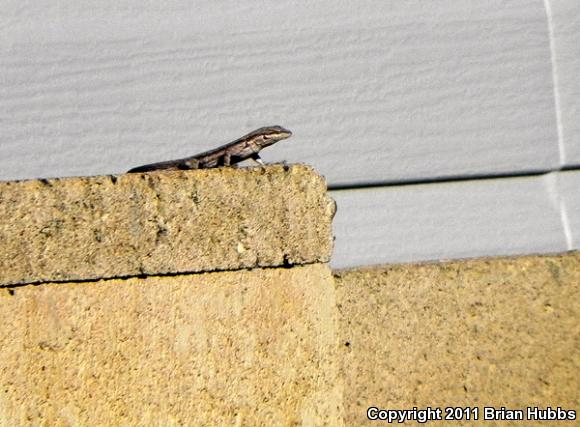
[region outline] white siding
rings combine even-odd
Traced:
[[[336,237],[333,263],[334,267],[344,267],[391,262],[406,262],[494,255],[508,255],[564,251],[568,249],[566,242],[566,234],[561,222],[559,203],[554,203],[552,177],[546,175],[521,178],[483,180],[438,184],[387,187],[358,190],[346,190],[333,192],[338,208],[334,223]]]
[[[560,132],[561,152],[561,161],[563,166],[573,166],[580,167],[580,33],[580,0],[546,0],[546,4],[551,38],[553,69],[555,84],[555,95]]]
[[[569,171],[558,174],[558,191],[559,201],[561,205],[560,210],[562,221],[567,237],[567,245],[569,249],[580,249],[580,171]]]
[[[226,1],[68,1],[56,2],[4,2],[0,22],[0,179],[120,173],[138,164],[186,156],[222,144],[262,125],[279,124],[290,128],[296,135],[264,152],[264,160],[310,163],[326,176],[331,187],[430,180],[443,178],[549,172],[580,164],[579,85],[580,8],[577,1],[519,0],[359,1],[278,2]],[[335,192],[339,203],[335,266],[431,258],[519,253],[578,248],[578,199],[569,172],[564,179],[537,176],[527,179],[452,182],[420,186],[383,187]],[[366,229],[367,218],[379,219],[376,236]],[[499,210],[487,213],[483,207],[500,200]],[[528,211],[531,221],[519,225],[516,219]]]

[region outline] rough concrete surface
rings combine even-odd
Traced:
[[[398,409],[434,407],[489,407],[519,409],[536,406],[580,410],[580,252],[554,256],[533,256],[517,258],[483,259],[430,264],[398,265],[336,272],[342,368],[345,384],[345,426],[386,425],[386,421],[366,421],[367,407]],[[454,426],[489,425],[539,425],[530,421],[483,421],[448,421],[434,424]],[[542,425],[577,425],[577,421],[552,421]]]
[[[265,168],[241,169],[229,168],[60,179],[0,182],[0,285],[39,282],[96,279],[184,272],[194,272],[324,262],[329,260],[332,247],[331,221],[335,205],[326,194],[326,182],[309,167],[298,165],[287,167],[276,165]]]
[[[0,426],[179,426],[226,425],[302,426],[342,425],[342,390],[336,356],[336,312],[332,275],[327,265],[318,264],[288,269],[271,269],[101,281],[93,283],[64,283],[16,287],[1,290],[0,305],[2,355],[0,359]]]

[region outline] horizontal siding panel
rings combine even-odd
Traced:
[[[580,171],[569,171],[558,174],[558,191],[560,196],[562,217],[563,222],[565,225],[568,237],[568,248],[572,250],[580,250]]]
[[[552,178],[547,175],[522,178],[480,180],[422,185],[383,187],[354,190],[332,191],[331,196],[337,201],[337,212],[334,222],[335,248],[332,260],[333,267],[340,268],[374,264],[500,255],[509,255],[563,251],[568,249],[566,235],[561,221],[560,206],[552,192],[557,189]]]
[[[1,18],[0,64],[0,179],[119,173],[139,164],[191,155],[229,141],[258,126],[280,124],[293,130],[296,136],[264,152],[265,161],[309,162],[325,175],[331,185],[340,185],[552,169],[559,166],[559,157],[548,29],[543,1],[517,0],[419,2],[336,2],[328,0],[301,8],[288,0],[269,7],[248,2],[169,2],[162,7],[127,1],[122,8],[110,1],[87,4],[73,3],[6,7]]]
[[[548,17],[552,34],[552,39],[555,80],[557,87],[557,100],[561,130],[562,158],[562,167],[580,166],[580,34],[580,2],[576,0],[547,0],[548,12]]]

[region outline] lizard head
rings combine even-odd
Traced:
[[[281,140],[288,138],[292,136],[292,132],[280,126],[270,126],[266,127],[263,127],[256,130],[247,135],[247,137],[254,138],[256,142],[262,148],[273,144]]]

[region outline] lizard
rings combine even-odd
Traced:
[[[166,161],[144,165],[130,169],[127,173],[133,173],[146,172],[160,170],[175,170],[200,169],[213,168],[223,166],[232,166],[247,159],[251,159],[262,165],[265,165],[258,154],[262,149],[282,140],[292,136],[292,132],[280,126],[267,126],[255,130],[234,141],[219,147],[193,156],[175,160]]]

